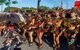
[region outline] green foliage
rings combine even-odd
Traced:
[[[52,10],[56,10],[56,7],[53,7]]]
[[[45,10],[49,10],[50,8],[46,6],[41,6],[38,8]]]
[[[5,0],[0,0],[0,5],[1,5],[7,1]]]
[[[22,10],[20,8],[12,7],[8,7],[4,9],[5,12],[12,11]]]
[[[34,12],[36,9],[37,8],[29,7],[31,8],[27,7],[23,7],[22,10],[25,11],[30,11]]]
[[[17,4],[18,2],[17,1],[13,1],[9,0],[10,1],[6,1],[5,5],[8,6],[11,4]]]
[[[12,4],[17,4],[19,2],[15,1],[12,1]]]
[[[11,2],[6,2],[5,5],[9,5],[10,3]]]
[[[7,9],[6,7],[4,11],[13,11],[17,9],[13,8],[10,8],[10,4],[17,4],[19,2],[15,1],[7,0],[5,3],[6,6],[8,6]]]

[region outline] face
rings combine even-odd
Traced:
[[[74,30],[75,28],[74,24],[73,26],[72,24],[69,29]]]
[[[28,14],[28,16],[31,16],[31,14]]]
[[[56,16],[59,16],[59,12],[56,12]]]
[[[65,17],[66,16],[65,13],[62,13],[62,17]]]
[[[73,12],[71,13],[71,17],[77,16],[76,15],[76,14],[77,13]]]
[[[48,17],[51,17],[50,13],[49,15],[48,13]]]
[[[62,22],[62,20],[60,20],[56,22],[57,27],[61,27],[60,26]]]

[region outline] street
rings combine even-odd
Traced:
[[[52,47],[48,47],[50,46],[44,42],[43,43],[43,48],[42,49],[38,49],[38,48],[35,42],[34,41],[33,46],[29,47],[29,44],[27,40],[26,43],[27,44],[22,44],[17,48],[21,48],[21,50],[53,50],[53,48]],[[3,47],[2,43],[4,40],[4,38],[0,37],[0,50],[5,50]],[[16,48],[16,50],[17,50],[17,49]]]

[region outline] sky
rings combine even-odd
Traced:
[[[17,0],[18,2],[18,4],[12,4],[9,6],[14,7],[20,7],[18,8],[27,7],[35,7],[36,9],[37,5],[37,0]],[[61,0],[41,0],[40,4],[41,6],[45,6],[50,7],[50,8],[59,6],[60,8],[61,4],[61,2],[60,4]],[[75,0],[62,0],[63,4],[63,8],[64,8],[67,9],[65,8],[69,9],[73,7],[74,5]],[[4,5],[3,6],[3,11],[5,7],[8,7]],[[0,9],[1,11],[1,7],[0,5]],[[11,0],[13,1],[15,0]]]

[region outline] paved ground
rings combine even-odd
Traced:
[[[52,47],[48,47],[50,46],[44,42],[43,43],[43,48],[42,49],[38,49],[36,44],[35,41],[32,47],[29,47],[28,42],[27,40],[26,43],[27,44],[23,44],[20,46],[18,47],[22,49],[20,50],[53,50],[53,48]],[[6,50],[4,49],[3,48],[2,43],[4,40],[4,38],[0,37],[0,50]],[[36,40],[37,42],[37,39]]]
[[[36,44],[36,43],[38,40],[37,39],[35,40],[36,42],[34,42],[32,47],[29,47],[29,44],[27,40],[26,43],[27,44],[23,44],[18,47],[22,49],[20,50],[55,50],[50,46],[52,45],[49,37],[47,37],[46,40],[43,41],[43,48],[42,49],[38,49],[37,45]],[[60,50],[68,50],[67,47],[68,46],[64,43],[64,39],[62,42],[62,46],[61,44],[62,48],[61,46]],[[2,43],[4,40],[4,38],[0,37],[0,50],[5,50],[7,49],[4,49]],[[79,47],[75,50],[80,50],[80,47]],[[16,50],[18,50],[17,48]],[[46,42],[45,43],[45,41],[46,41]]]

